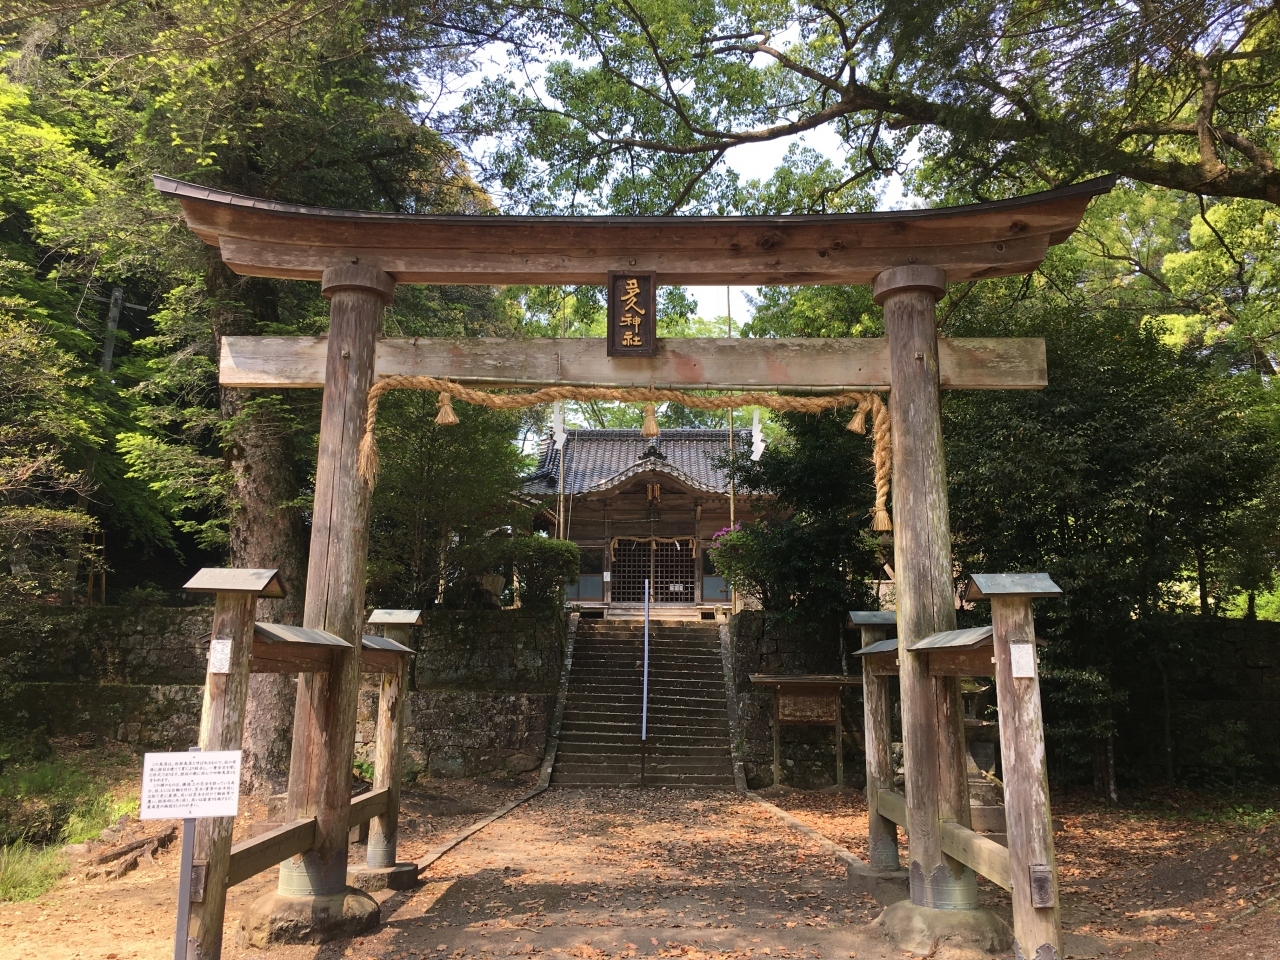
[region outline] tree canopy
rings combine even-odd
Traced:
[[[772,0],[555,0],[504,4],[513,18],[503,31],[515,69],[489,79],[461,113],[465,131],[496,140],[491,173],[518,202],[566,209],[603,208],[634,213],[712,210],[837,211],[867,204],[866,188],[918,155],[922,166],[971,196],[991,197],[1110,172],[1143,182],[1199,194],[1280,202],[1280,173],[1275,166],[1280,75],[1280,12],[1266,2],[1063,3],[1047,0],[1015,5],[944,0],[909,3]],[[721,162],[731,150],[820,130],[838,144],[838,158],[794,145],[770,182],[743,184]]]

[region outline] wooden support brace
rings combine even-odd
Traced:
[[[868,847],[870,867],[880,871],[895,871],[901,868],[895,822],[878,810],[878,799],[882,791],[891,791],[895,783],[891,749],[892,738],[888,683],[884,675],[872,671],[871,656],[863,656],[864,738],[865,744],[868,817]],[[860,624],[862,647],[888,638],[888,625]]]
[[[352,799],[349,810],[348,818],[351,825],[361,824],[373,818],[385,815],[388,809],[388,804],[390,797],[390,791],[384,787],[371,790]]]
[[[315,818],[308,818],[286,824],[235,845],[231,850],[227,886],[234,886],[292,857],[302,854],[313,847],[315,838]]]
[[[1000,739],[1005,790],[1005,807],[1011,871],[1015,947],[1027,958],[1058,958],[1063,950],[1044,735],[1031,600],[1030,596],[991,596],[994,634]]]
[[[259,873],[288,859],[303,854],[313,848],[316,834],[316,818],[307,818],[288,823],[235,845],[230,850],[227,887],[233,886],[251,878]],[[378,789],[351,799],[349,818],[353,825],[384,815],[390,800],[387,789]]]
[[[209,660],[206,677],[199,743],[202,752],[240,750],[242,743],[257,592],[216,592]],[[194,860],[205,862],[203,897],[191,905],[188,921],[188,957],[200,960],[217,960],[221,954],[224,914],[229,875],[231,840],[234,817],[199,819],[196,824]]]
[[[378,869],[394,867],[397,861],[399,799],[402,780],[408,658],[407,654],[397,654],[387,670],[382,674],[378,708],[375,749],[374,788],[387,790],[388,798],[386,813],[372,820],[366,854],[367,867]],[[385,637],[407,647],[409,643],[411,626],[407,624],[385,624],[384,631]]]

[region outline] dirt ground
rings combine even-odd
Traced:
[[[434,863],[415,890],[381,894],[384,924],[372,936],[315,947],[283,947],[266,953],[234,947],[234,924],[249,902],[275,885],[274,869],[231,891],[224,957],[282,960],[490,960],[497,957],[546,955],[543,960],[651,957],[728,958],[900,958],[868,924],[880,912],[877,903],[848,891],[836,860],[752,799],[724,793],[673,790],[551,790],[520,806]],[[1151,811],[1110,811],[1066,797],[1054,810],[1066,827],[1057,840],[1068,957],[1280,959],[1280,827],[1259,827],[1271,817],[1209,819],[1179,812],[1176,798]],[[86,879],[81,868],[36,902],[0,905],[0,958],[159,960],[172,954],[177,843],[120,880]],[[402,859],[418,859],[442,840],[532,787],[528,777],[503,780],[439,781],[405,791]],[[793,792],[772,801],[858,854],[865,854],[866,809],[858,795]],[[1008,916],[1008,895],[984,884],[986,903]],[[156,830],[153,824],[131,824],[120,841]]]
[[[1112,957],[1206,960],[1211,957],[1280,960],[1280,829],[1273,816],[1227,805],[1206,813],[1201,795],[1181,793],[1162,796],[1147,809],[1109,809],[1091,800],[1070,796],[1054,798],[1054,815],[1065,827],[1054,836],[1067,955],[1078,958]],[[858,796],[797,792],[771,801],[866,859],[866,807]],[[1008,894],[979,877],[983,903],[1012,920]],[[1280,810],[1280,794],[1270,805]]]

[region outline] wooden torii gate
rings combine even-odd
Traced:
[[[736,217],[554,217],[409,215],[333,210],[243,197],[157,176],[155,188],[180,202],[188,226],[242,275],[318,281],[331,306],[329,335],[315,338],[223,338],[219,380],[225,387],[324,387],[304,627],[327,630],[351,644],[326,672],[300,675],[288,796],[289,818],[315,817],[315,847],[281,866],[280,892],[317,899],[342,895],[346,883],[349,789],[360,665],[370,493],[356,466],[370,385],[384,376],[413,375],[495,387],[558,385],[795,391],[888,390],[893,432],[893,515],[911,901],[920,907],[970,911],[978,905],[973,871],[943,852],[940,823],[970,823],[958,678],[933,676],[910,644],[955,627],[946,480],[939,402],[940,389],[1036,389],[1047,383],[1043,340],[938,339],[935,305],[950,283],[1026,274],[1075,230],[1091,198],[1112,189],[1114,176],[1010,200],[943,209],[812,216]],[[885,339],[667,340],[653,358],[608,358],[603,341],[380,339],[381,316],[397,284],[605,284],[610,271],[654,272],[660,285],[871,284],[885,314]],[[1036,956],[1041,944],[1018,945],[1024,956]]]

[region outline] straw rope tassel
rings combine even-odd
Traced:
[[[655,406],[651,403],[646,403],[643,408],[644,416],[643,425],[641,431],[641,436],[647,439],[652,439],[656,438],[661,434],[655,416]]]
[[[440,425],[452,426],[458,424],[459,421],[452,407],[451,396],[449,392],[441,392],[439,395],[439,410],[435,422]]]
[[[855,432],[865,433],[867,414],[872,419],[873,457],[876,496],[872,514],[874,531],[881,532],[893,529],[887,505],[890,490],[892,451],[891,423],[888,410],[878,393],[857,391],[815,396],[799,396],[757,392],[719,395],[696,394],[667,388],[551,387],[525,392],[493,392],[469,388],[447,380],[416,376],[389,376],[375,383],[369,391],[365,430],[360,444],[358,465],[361,476],[371,488],[375,484],[380,466],[376,442],[376,421],[380,397],[394,389],[431,390],[441,395],[436,423],[451,424],[459,422],[452,408],[452,399],[493,409],[520,409],[561,400],[596,400],[646,404],[643,435],[650,438],[658,435],[654,406],[658,403],[673,402],[696,409],[719,410],[756,406],[776,411],[812,414],[855,405],[855,413],[847,427]]]

